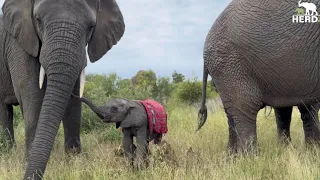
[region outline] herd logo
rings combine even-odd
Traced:
[[[301,0],[299,0],[298,5],[298,9],[297,7],[295,11],[297,14],[292,16],[292,22],[295,23],[315,23],[320,22],[320,18],[319,18],[316,5],[314,3],[306,2],[301,2]]]

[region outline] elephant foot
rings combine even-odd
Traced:
[[[253,132],[246,129],[241,131],[239,129],[243,129],[245,128],[241,128],[241,126],[248,127],[253,126],[256,126],[255,125],[247,123],[243,123],[241,124],[239,123],[237,128],[239,128],[238,131],[236,128],[230,127],[229,130],[229,140],[227,148],[227,150],[229,154],[240,155],[251,154],[253,155],[258,154],[258,150],[257,139],[256,133]],[[256,128],[254,127],[251,129]]]
[[[68,138],[68,139],[65,143],[65,152],[68,154],[80,154],[82,150],[81,143],[79,139],[77,138]]]
[[[320,132],[318,130],[314,130],[314,132],[305,132],[305,144],[308,146],[312,146],[317,145],[315,146],[320,146]]]
[[[229,142],[228,146],[227,147],[227,151],[229,155],[241,156],[244,155],[258,155],[259,152],[258,149],[257,145],[256,140],[250,139],[252,140],[240,141],[240,139],[237,139],[238,142],[234,143],[234,144]]]
[[[320,145],[320,139],[318,138],[305,138],[305,142],[306,146],[315,146],[319,147]]]

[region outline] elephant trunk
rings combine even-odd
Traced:
[[[67,24],[56,23],[54,24],[50,24],[44,34],[43,44],[40,55],[40,61],[47,75],[47,86],[42,106],[34,139],[29,153],[28,164],[25,172],[24,179],[29,179],[29,177],[36,179],[41,179],[46,168],[60,123],[65,113],[72,92],[79,77],[80,73],[86,65],[85,48],[85,42],[81,36],[85,37],[85,33],[75,32],[74,31],[79,28],[71,27]],[[71,28],[73,32],[69,32]]]
[[[97,106],[88,99],[84,97],[80,98],[80,97],[73,94],[72,93],[72,97],[76,98],[78,100],[83,102],[89,106],[99,117],[100,119],[104,119],[104,114],[102,108],[101,108]]]
[[[301,7],[301,0],[299,0],[298,3],[298,7]]]

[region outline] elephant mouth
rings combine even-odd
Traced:
[[[112,116],[109,115],[105,115],[103,120],[101,120],[105,123],[114,123],[114,121],[112,121]]]
[[[79,93],[80,99],[83,95],[85,83],[85,68],[84,68],[81,73],[80,76],[80,88],[79,92],[80,91]],[[41,66],[39,76],[39,88],[42,89],[44,80],[46,74],[44,69],[42,65]]]

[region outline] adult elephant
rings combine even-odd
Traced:
[[[256,116],[259,110],[267,105],[277,108],[307,104],[317,103],[320,98],[320,83],[319,79],[320,73],[319,64],[320,26],[310,23],[292,23],[292,9],[295,9],[297,5],[295,1],[282,1],[272,0],[268,1],[248,0],[233,0],[218,17],[207,35],[204,47],[204,61],[203,78],[205,87],[208,74],[213,78],[213,81],[220,93],[221,99],[227,115],[229,119],[229,146],[234,152],[253,151],[257,150]],[[205,91],[203,88],[203,101],[199,112],[201,121],[206,120]]]
[[[18,101],[23,111],[23,116],[26,121],[26,129],[27,149],[30,147],[24,179],[32,178],[39,179],[43,177],[46,167],[61,120],[63,120],[65,137],[67,146],[80,148],[80,132],[81,102],[71,101],[71,93],[81,96],[84,86],[84,69],[87,64],[86,53],[85,49],[87,44],[90,61],[94,62],[98,60],[120,40],[124,33],[125,25],[120,9],[114,0],[66,0],[62,1],[40,0],[6,0],[2,6],[3,16],[1,20],[1,55],[7,62],[8,71],[12,80],[13,88]]]

